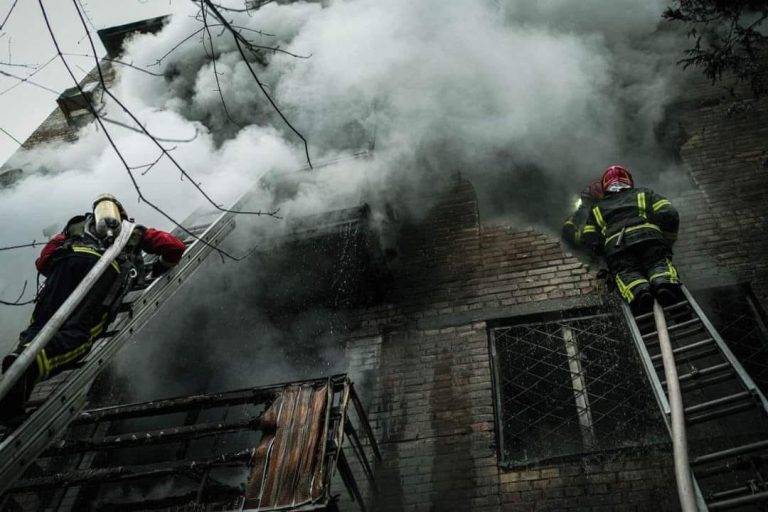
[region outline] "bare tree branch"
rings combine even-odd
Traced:
[[[310,159],[308,143],[306,139],[288,120],[279,108],[258,77],[251,64],[248,60],[243,49],[243,42],[245,38],[233,28],[215,7],[210,0],[200,0],[202,8],[203,3],[209,7],[214,15],[227,29],[231,33],[233,37],[239,52],[248,69],[258,86],[273,108],[278,114],[284,122],[303,142],[308,165],[312,168],[312,164]]]
[[[20,146],[24,145],[14,136],[9,132],[3,128],[1,127],[0,126],[0,131],[8,137],[10,138]]]
[[[20,80],[15,84],[1,91],[0,90],[0,95],[3,95],[19,86],[20,85],[27,82],[30,78],[36,74],[44,69],[54,61],[56,60],[58,56],[55,53],[47,62],[42,65],[38,67],[32,72],[24,78],[14,77]]]
[[[239,124],[235,122],[231,115],[224,98],[219,78],[217,67],[217,57],[215,53],[213,38],[210,32],[210,29],[207,22],[206,9],[205,5],[201,5],[202,19],[205,30],[202,42],[204,50],[205,48],[205,34],[207,33],[210,46],[211,57],[213,74],[216,82],[217,89],[223,109],[229,121],[239,127]]]
[[[30,304],[36,302],[36,297],[32,299],[27,301],[21,302],[21,300],[26,290],[28,284],[28,280],[25,280],[21,291],[19,295],[16,300],[12,302],[3,300],[0,300],[0,305],[13,306],[22,306]]]
[[[134,122],[149,139],[160,149],[179,171],[184,178],[185,176],[204,198],[216,209],[223,212],[253,215],[271,215],[270,212],[254,211],[238,211],[225,208],[220,204],[216,203],[178,162],[144,127],[136,117],[109,89],[105,82],[102,69],[99,60],[95,58],[96,67],[99,79],[103,92],[119,106]],[[87,36],[92,51],[94,55],[97,53],[92,37],[83,17],[78,8],[77,0],[73,0],[73,4],[77,10],[83,28]],[[64,58],[61,59],[66,62]]]
[[[48,242],[38,242],[34,239],[31,243],[19,244],[10,246],[0,247],[0,251],[5,251],[18,249],[25,248],[31,248],[44,245]]]
[[[98,115],[102,120],[108,123],[139,133],[146,134],[146,130],[141,130],[127,124],[106,117],[102,115]],[[151,137],[159,141],[165,142],[180,143],[186,143],[191,142],[195,140],[199,134],[198,130],[196,128],[194,135],[189,138],[183,139],[161,138],[151,134]]]
[[[152,76],[163,77],[164,74],[150,71],[142,67],[123,61],[106,57],[104,57],[100,60],[112,63],[117,64],[134,69]],[[93,59],[94,57],[93,55],[85,53],[63,53],[64,56],[85,57]]]
[[[59,97],[60,92],[38,83],[28,79],[30,77],[23,78],[12,74],[5,71],[0,70],[0,75],[15,79],[19,81],[19,83],[25,83],[41,89],[52,93]],[[4,94],[7,90],[0,93],[0,94]]]
[[[130,167],[98,114],[89,100],[87,107],[103,131],[110,145],[126,171],[139,198],[149,206],[188,235],[216,251],[223,257],[238,261],[248,256],[240,257],[234,256],[220,248],[215,246],[204,240],[177,221],[156,204],[145,197]],[[42,0],[38,1],[47,29],[54,45],[58,56],[64,65],[70,77],[82,95],[87,98],[80,84],[62,53],[57,39],[53,30],[46,10]],[[73,4],[91,43],[94,54],[96,53],[87,27],[78,7],[77,1],[73,0]],[[98,69],[100,78],[103,84],[103,76],[99,65]]]
[[[206,28],[202,27],[186,37],[181,40],[163,55],[157,59],[155,63],[151,64],[153,66],[157,66],[166,58],[172,53],[180,47],[186,42],[201,32]]]
[[[0,24],[0,30],[1,32],[14,10],[18,2],[18,0],[14,0],[13,3],[10,8],[3,20]]]

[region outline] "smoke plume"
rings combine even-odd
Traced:
[[[405,194],[422,197],[436,196],[459,172],[477,187],[483,217],[556,230],[578,192],[608,164],[622,162],[634,169],[640,184],[668,183],[675,174],[675,158],[657,136],[676,90],[675,62],[682,38],[660,24],[664,1],[468,0],[336,0],[325,5],[312,2],[270,3],[251,13],[226,13],[257,44],[278,47],[306,59],[279,52],[265,52],[250,62],[285,115],[309,141],[314,162],[341,159],[342,163],[313,171],[301,171],[298,185],[286,194],[264,186],[253,200],[254,207],[279,209],[284,219],[355,205],[365,196],[396,203]],[[222,105],[211,58],[196,36],[163,58],[178,42],[200,28],[194,3],[183,2],[160,33],[135,36],[126,44],[124,59],[163,74],[160,78],[119,66],[113,90],[158,138],[197,137],[190,143],[167,143],[176,159],[222,204],[228,204],[259,180],[290,173],[305,165],[302,145],[263,98],[229,35],[212,27],[216,68],[227,110]],[[326,371],[335,370],[334,334],[344,318],[324,310],[303,312],[291,326],[277,325],[258,305],[274,298],[263,290],[287,285],[282,276],[264,275],[256,258],[242,264],[210,262],[193,285],[187,288],[122,357],[118,366],[126,371],[138,364],[166,388],[189,378],[195,388],[252,382],[313,373],[286,361],[286,342],[315,343]],[[40,237],[41,229],[87,210],[93,197],[103,191],[116,192],[140,223],[170,229],[169,223],[135,199],[136,195],[103,135],[92,125],[82,129],[78,142],[49,144],[15,156],[11,164],[36,173],[10,189],[0,190],[0,214],[5,220],[2,243]],[[205,201],[165,158],[140,179],[142,191],[180,220]],[[4,255],[0,291],[6,299],[32,274],[33,249]],[[109,127],[126,158],[135,166],[151,163],[159,152],[145,136],[117,127]],[[283,224],[270,218],[241,218],[237,245],[245,249],[257,242],[256,234],[278,230]],[[6,347],[11,347],[28,311],[0,310]],[[131,123],[116,105],[105,102],[106,116]],[[345,159],[369,147],[374,151],[368,159]]]

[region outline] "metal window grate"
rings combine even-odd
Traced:
[[[500,457],[503,465],[525,465],[552,459],[666,442],[666,437],[651,394],[623,324],[618,316],[611,313],[522,323],[493,328],[490,332],[494,374]]]

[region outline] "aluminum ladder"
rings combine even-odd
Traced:
[[[679,444],[680,438],[676,438],[671,406],[677,386],[682,403],[684,457],[676,458],[676,464],[688,457],[686,463],[693,489],[692,507],[700,511],[731,510],[764,510],[757,505],[768,500],[768,401],[709,320],[688,289],[683,287],[683,298],[680,302],[658,310],[662,317],[660,326],[653,312],[635,315],[627,304],[622,301],[622,308],[645,373],[648,379],[674,445]],[[662,347],[667,335],[671,346],[671,358],[678,373],[678,385],[667,385],[663,360]]]
[[[96,377],[114,356],[138,330],[142,328],[154,315],[177,291],[234,228],[236,213],[215,211],[197,210],[182,223],[188,231],[197,235],[197,239],[177,227],[172,233],[185,242],[187,249],[178,265],[143,289],[129,293],[124,300],[123,309],[111,326],[111,330],[98,340],[86,358],[76,369],[64,372],[57,378],[53,386],[47,382],[41,383],[52,388],[43,401],[30,405],[37,406],[21,425],[6,434],[0,443],[0,495],[4,492],[50,444],[63,434],[71,421],[77,417],[86,405],[86,397]],[[249,191],[231,208],[236,211],[251,196]]]

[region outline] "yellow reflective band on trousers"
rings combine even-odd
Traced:
[[[619,276],[620,275],[616,275],[615,279],[618,288],[621,294],[625,299],[628,303],[634,301],[634,294],[632,290],[639,285],[646,283],[649,281],[643,278],[635,280],[626,285],[625,285]]]
[[[678,275],[677,271],[670,259],[667,258],[666,261],[667,269],[662,272],[656,273],[650,276],[650,282],[660,278],[668,278],[670,283],[679,283]]]
[[[670,201],[666,199],[662,199],[653,204],[652,208],[654,212],[657,212],[662,208],[666,206],[671,206],[671,205]]]
[[[592,211],[599,226],[603,235],[605,235],[607,229],[607,225],[598,206],[595,206]]]
[[[90,335],[88,341],[68,352],[49,358],[44,348],[37,356],[37,362],[40,373],[40,377],[44,379],[48,377],[52,371],[73,361],[90,351],[94,341],[103,331],[106,325],[107,317],[107,313],[104,313],[100,322],[90,330]]]
[[[78,253],[90,254],[100,258],[102,254],[90,247],[86,246],[76,245],[72,245],[72,251]],[[117,262],[113,260],[111,265],[119,274],[120,268]]]
[[[634,226],[629,227],[624,230],[625,233],[629,233],[637,230],[644,229],[652,229],[661,232],[661,229],[657,225],[649,223],[645,223]],[[618,237],[622,232],[618,232],[606,239],[605,243],[606,247],[610,242]]]
[[[638,212],[639,216],[645,220],[647,220],[646,203],[646,199],[645,192],[640,192],[637,194]]]

